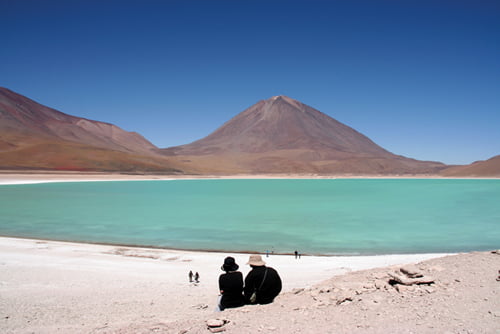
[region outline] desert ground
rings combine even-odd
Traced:
[[[2,237],[0,241],[0,329],[2,333],[209,333],[215,329],[230,333],[498,333],[500,329],[500,283],[498,279],[500,264],[500,254],[491,252],[449,255],[433,254],[338,257],[322,257],[304,256],[300,259],[287,255],[271,255],[264,258],[268,265],[278,270],[283,281],[284,290],[271,305],[250,305],[221,312],[216,312],[218,290],[217,281],[225,256],[234,256],[244,276],[250,269],[246,264],[248,254],[194,252],[10,238]],[[394,283],[391,275],[402,276],[400,268],[405,266],[422,274],[431,283],[406,285]],[[188,275],[189,270],[200,273],[200,283],[189,282]],[[223,326],[209,330],[207,320],[222,319]]]

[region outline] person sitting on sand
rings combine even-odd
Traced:
[[[265,264],[260,255],[250,255],[249,260],[247,264],[251,266],[252,270],[246,276],[245,281],[244,294],[246,302],[250,304],[267,304],[272,303],[275,297],[281,292],[282,286],[282,282],[280,277],[276,270],[270,267],[266,267]],[[255,292],[256,297],[254,301],[252,295]]]
[[[241,272],[237,271],[239,267],[236,263],[234,257],[226,257],[223,264],[221,268],[225,273],[220,275],[219,280],[219,287],[221,296],[219,304],[219,308],[221,311],[227,308],[232,308],[239,307],[244,305],[243,288],[243,276]]]

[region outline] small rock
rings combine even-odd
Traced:
[[[226,322],[226,320],[218,319],[210,319],[208,320],[207,321],[207,326],[210,327],[219,327],[223,326]]]
[[[212,333],[217,333],[222,332],[226,330],[226,328],[222,327],[217,327],[215,328],[209,328],[209,331]]]
[[[382,279],[386,277],[386,274],[384,273],[376,272],[378,273],[373,273],[372,276],[374,279]]]
[[[342,296],[341,296],[337,299],[336,304],[338,305],[342,304],[346,302],[351,302],[353,299],[353,297],[349,295],[344,295]]]
[[[206,304],[199,304],[192,306],[193,308],[200,309],[207,309],[208,307],[208,305]]]
[[[304,291],[304,288],[296,288],[292,290],[292,293],[297,294],[299,294]]]
[[[423,288],[426,292],[430,294],[435,292],[437,291],[433,288],[429,286],[424,286]]]
[[[367,290],[371,290],[375,289],[375,285],[373,284],[365,284],[364,283],[363,288]]]
[[[421,277],[423,276],[419,268],[418,268],[414,265],[406,265],[402,267],[401,266],[400,271],[406,275],[411,278]]]
[[[399,274],[396,272],[392,273],[388,273],[388,274],[392,279],[394,281],[398,283],[406,285],[423,284],[429,284],[434,283],[434,278],[427,276],[413,277],[409,277],[406,275]]]
[[[381,280],[376,280],[374,283],[375,288],[377,289],[381,289],[385,287],[386,283],[385,281]]]
[[[396,290],[401,293],[410,292],[414,291],[414,287],[412,286],[401,285],[397,284],[398,285],[395,285]]]

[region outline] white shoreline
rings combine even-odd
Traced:
[[[0,185],[11,185],[34,184],[51,183],[74,182],[95,182],[118,181],[162,181],[185,180],[234,180],[281,179],[291,180],[294,179],[311,180],[316,179],[381,179],[387,180],[392,179],[401,179],[424,180],[430,179],[439,180],[498,180],[499,178],[492,178],[480,177],[476,178],[470,177],[462,177],[418,176],[332,176],[310,175],[227,175],[223,176],[215,175],[194,175],[190,176],[128,175],[100,174],[99,175],[73,174],[6,174],[0,173]]]
[[[189,251],[169,249],[82,243],[8,237],[0,236],[0,264],[7,266],[35,267],[46,270],[55,269],[62,270],[69,262],[77,267],[98,269],[105,263],[107,272],[113,268],[117,269],[126,266],[136,267],[148,266],[152,273],[159,271],[174,271],[176,276],[183,277],[178,281],[173,279],[172,284],[182,284],[190,269],[194,267],[202,274],[204,283],[213,291],[217,290],[216,283],[222,262],[226,256],[234,256],[241,270],[245,274],[251,269],[245,265],[249,253],[219,252]],[[284,291],[289,291],[294,288],[311,286],[333,276],[353,271],[418,262],[434,258],[450,255],[446,253],[429,253],[425,254],[360,255],[324,256],[303,256],[299,259],[295,259],[293,255],[262,255],[269,265],[275,267],[284,278]],[[1,270],[0,275],[0,282],[3,274],[6,270]]]

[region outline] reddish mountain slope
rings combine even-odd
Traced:
[[[477,161],[469,165],[461,166],[456,166],[450,167],[442,171],[442,176],[467,177],[500,177],[500,155],[498,155],[489,159],[485,161]]]
[[[0,88],[0,169],[17,169],[21,168],[34,169],[41,168],[46,169],[128,171],[142,170],[159,171],[172,171],[178,169],[173,162],[164,158],[157,156],[154,152],[157,148],[139,134],[126,131],[112,124],[90,120],[69,115],[47,107],[5,88]]]
[[[169,148],[162,150],[163,154],[181,157],[195,166],[202,166],[210,172],[291,173],[330,173],[353,174],[388,174],[435,173],[446,166],[440,163],[419,161],[395,155],[387,151],[362,134],[309,106],[285,96],[276,96],[252,106],[233,118],[207,137],[187,145]]]
[[[31,136],[65,140],[110,149],[126,152],[143,153],[150,153],[156,147],[140,135],[136,133],[126,131],[112,124],[90,120],[69,115],[47,107],[25,97],[4,88],[0,88],[0,129],[3,133],[26,134]]]
[[[288,97],[282,96],[277,96],[267,100],[261,101],[239,114],[216,131],[205,138],[188,145],[178,147],[173,150],[183,154],[207,154],[221,152],[264,153],[279,150],[291,150],[302,149],[313,150],[319,153],[328,153],[327,157],[341,158],[352,154],[374,156],[390,156],[390,153],[375,144],[369,139],[351,128],[312,108]]]

